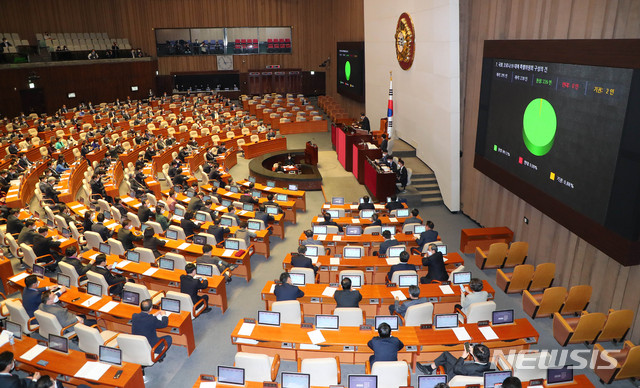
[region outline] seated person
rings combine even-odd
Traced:
[[[142,235],[139,236],[134,234],[131,230],[133,227],[129,219],[124,219],[120,222],[122,223],[122,227],[118,230],[117,235],[117,239],[122,243],[124,250],[130,250],[134,249],[133,241],[138,241],[143,239]]]
[[[208,287],[208,283],[207,279],[196,278],[196,265],[192,263],[186,263],[185,270],[186,274],[180,275],[180,292],[189,295],[194,305],[201,300],[205,300],[205,313],[211,311],[211,307],[209,307],[208,302],[209,298],[207,294],[199,295],[198,290],[206,290]]]
[[[408,263],[410,255],[407,251],[402,251],[399,256],[400,263],[392,265],[387,275],[388,280],[390,283],[394,272],[399,271],[415,271],[416,267],[413,265]]]
[[[162,254],[157,247],[165,246],[166,242],[165,240],[161,240],[154,236],[154,229],[151,227],[149,227],[144,230],[143,235],[143,247],[146,248],[151,249],[156,259],[162,255]]]
[[[370,198],[369,196],[365,196],[362,198],[362,202],[359,204],[358,209],[359,211],[365,209],[375,209],[375,208],[374,204],[370,202]]]
[[[224,235],[230,232],[230,229],[226,227],[220,226],[220,217],[216,217],[211,219],[213,219],[213,225],[209,226],[208,230],[207,228],[207,233],[212,235],[216,238],[216,242],[222,242],[224,239]]]
[[[30,378],[21,378],[16,375],[11,373],[15,370],[16,365],[14,355],[11,351],[3,351],[0,355],[0,386],[7,388],[31,388],[36,387],[36,383],[41,377],[39,372],[35,372]]]
[[[96,256],[93,267],[92,266],[91,271],[95,272],[102,275],[107,283],[111,289],[111,293],[118,295],[122,294],[122,292],[126,278],[119,274],[114,275],[107,267],[107,256],[103,253],[101,253]],[[116,285],[114,288],[110,286]],[[113,264],[112,268],[116,266]]]
[[[81,261],[77,257],[77,249],[75,245],[70,245],[65,250],[65,257],[62,261],[74,267],[78,275],[78,276],[82,276],[86,274],[91,268],[91,264],[83,265]]]
[[[386,255],[388,248],[393,246],[400,245],[400,244],[394,237],[393,240],[390,231],[386,230],[381,233],[384,239],[384,240],[380,245],[378,252],[379,255]]]
[[[461,295],[460,305],[456,305],[456,307],[461,309],[464,314],[468,314],[468,308],[471,304],[481,302],[486,302],[489,295],[487,291],[483,291],[483,283],[480,279],[476,278],[471,278],[469,285]]]
[[[337,226],[339,232],[343,232],[343,228],[336,222],[331,219],[332,218],[330,214],[326,212],[323,212],[323,215],[324,221],[319,223],[319,225],[330,225]]]
[[[300,245],[297,250],[297,253],[292,254],[291,259],[291,266],[295,268],[295,267],[302,268],[309,268],[314,270],[314,274],[318,272],[318,267],[313,264],[311,259],[305,255],[307,249],[305,245]]]
[[[404,224],[402,225],[415,224],[422,224],[422,221],[419,217],[418,219],[419,211],[419,210],[414,208],[414,209],[411,210],[411,217],[406,218]]]
[[[519,378],[515,377],[511,376],[513,377],[508,377],[504,380],[502,384],[502,388],[522,388],[522,384]]]
[[[362,296],[358,290],[351,290],[352,283],[350,278],[344,277],[341,282],[342,290],[335,291],[334,296],[337,305],[336,306],[337,308],[344,307],[359,307],[359,303],[362,299]]]
[[[84,318],[76,315],[72,313],[67,309],[58,304],[58,295],[48,290],[42,293],[41,298],[41,303],[38,308],[38,310],[49,313],[55,316],[62,328],[73,324],[85,322]],[[87,322],[89,326],[96,323],[95,322],[91,323]],[[65,331],[66,332],[74,330],[70,328]]]
[[[398,201],[397,197],[395,195],[391,197],[391,201],[386,204],[385,207],[389,212],[396,209],[400,209],[404,208],[403,204],[402,203]]]
[[[158,329],[166,328],[168,325],[168,314],[161,311],[153,315],[150,314],[153,304],[150,299],[145,299],[140,303],[141,313],[134,313],[131,320],[131,333],[135,335],[141,335],[146,337],[152,349],[163,337],[167,342],[168,347],[170,347],[172,343],[172,338],[170,334],[159,338],[156,331]],[[161,352],[164,348],[164,343],[156,349],[156,353]]]
[[[274,293],[276,297],[276,301],[280,301],[295,300],[304,296],[304,292],[297,287],[298,286],[293,285],[289,275],[287,272],[283,272],[280,276],[280,283],[275,286]]]
[[[438,232],[433,230],[434,226],[433,222],[429,220],[426,223],[426,230],[420,234],[420,237],[416,241],[419,247],[420,252],[422,251],[425,244],[432,242],[437,241],[438,237]]]
[[[305,234],[306,239],[301,241],[300,244],[303,245],[317,245],[317,241],[313,238],[313,231],[309,229],[304,231],[304,236]]]
[[[382,223],[377,213],[373,213],[371,219],[372,222],[371,223],[369,226],[382,226]]]
[[[22,303],[25,310],[30,318],[34,318],[34,311],[37,310],[42,301],[42,294],[52,288],[51,286],[43,287],[38,287],[40,283],[39,278],[35,275],[31,274],[26,277],[24,281],[25,283],[25,288],[22,294]],[[62,285],[59,290],[54,295],[59,296],[67,290]]]
[[[51,271],[55,271],[57,264],[62,258],[62,257],[57,251],[61,244],[61,241],[56,241],[51,237],[47,237],[48,232],[49,230],[47,226],[42,226],[38,228],[38,234],[34,235],[33,242],[33,250],[35,254],[38,258],[42,256],[50,254],[55,260],[56,264],[52,264],[46,268]],[[50,260],[47,258],[37,260],[37,262],[46,262]]]
[[[442,281],[448,281],[449,276],[446,270],[444,260],[442,253],[438,251],[436,244],[429,244],[428,250],[422,260],[423,266],[428,268],[428,271],[426,275],[420,279],[422,284],[430,284],[433,280]]]
[[[444,352],[435,359],[434,363],[427,365],[417,363],[417,368],[424,373],[430,375],[438,366],[443,366],[450,381],[455,375],[474,376],[483,376],[484,372],[489,370],[492,366],[489,362],[490,358],[490,351],[488,347],[482,344],[478,344],[474,346],[470,346],[470,353],[465,349],[460,358],[456,358],[448,352]],[[473,362],[465,362],[465,359],[471,354],[473,358]]]
[[[187,239],[191,239],[196,231],[200,231],[200,225],[191,220],[193,219],[195,212],[193,211],[185,211],[184,218],[180,221],[180,225],[182,228]]]
[[[282,208],[280,206],[277,202],[274,201],[274,196],[272,193],[268,193],[270,194],[267,194],[267,201],[266,201],[262,204],[265,206],[272,206],[277,207],[278,211],[278,214],[282,214],[283,212]]]
[[[381,323],[378,328],[379,337],[374,337],[367,343],[368,347],[374,351],[374,354],[370,356],[369,360],[371,367],[377,361],[397,361],[397,354],[405,345],[397,338],[391,336],[391,327],[386,323]]]
[[[237,265],[229,263],[217,257],[211,256],[212,249],[212,245],[206,244],[202,246],[203,255],[197,258],[196,261],[197,264],[211,264],[216,266],[221,274],[225,273],[224,274],[227,283],[231,281],[231,271],[237,267]],[[228,267],[230,271],[224,272]]]
[[[245,221],[241,221],[239,225],[239,227],[236,231],[234,237],[245,241],[246,247],[250,247],[251,243],[250,239],[257,236],[256,232],[251,230],[247,230],[247,224],[249,224]]]
[[[391,315],[395,312],[404,317],[407,309],[411,306],[428,302],[428,299],[424,297],[420,297],[420,287],[413,285],[409,287],[409,294],[410,298],[405,302],[399,305],[399,298],[395,297],[394,305],[390,305],[389,309]]]
[[[101,237],[103,241],[107,241],[111,236],[112,233],[110,229],[106,227],[103,223],[105,218],[104,214],[100,211],[96,216],[96,218],[97,222],[91,226],[91,231],[98,233]]]

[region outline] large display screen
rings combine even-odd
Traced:
[[[357,101],[363,102],[365,94],[364,79],[364,74],[365,70],[364,63],[364,42],[337,42],[337,89],[338,93]]]
[[[532,53],[545,44],[524,42],[533,45],[528,55],[514,55],[511,51],[491,48],[491,42],[484,42],[490,46],[489,56],[485,45],[476,148],[475,167],[605,252],[627,263],[629,258],[622,258],[621,252],[608,251],[605,241],[598,241],[598,230],[609,237],[611,232],[631,242],[637,242],[640,222],[639,212],[640,186],[640,151],[633,146],[640,144],[639,116],[637,107],[640,102],[640,71],[632,67],[604,65],[594,54],[593,65],[581,58],[572,64],[566,52],[555,62],[553,54],[540,50],[539,61]],[[576,49],[575,42],[565,41],[569,52]]]

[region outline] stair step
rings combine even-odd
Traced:
[[[417,183],[412,181],[411,187],[412,185],[412,187],[420,192],[426,191],[435,190],[439,192],[439,187],[437,183],[436,182],[430,183]]]
[[[441,197],[439,198],[423,198],[421,201],[421,205],[425,206],[440,205],[444,203]]]

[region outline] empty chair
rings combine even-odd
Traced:
[[[358,327],[364,324],[366,317],[364,312],[361,308],[347,307],[334,308],[333,314],[339,316],[339,323],[340,327]]]
[[[547,288],[552,286],[554,280],[556,267],[555,263],[542,263],[537,265],[532,278],[528,290],[531,292],[541,292]]]
[[[144,366],[152,366],[157,361],[162,358],[168,349],[167,343],[165,339],[161,337],[157,344],[152,349],[146,337],[139,335],[126,334],[122,333],[118,335],[118,346],[122,351],[122,361],[138,364]],[[154,352],[162,345],[163,347],[159,353]]]
[[[508,245],[505,243],[494,243],[490,245],[488,253],[486,254],[478,247],[476,248],[475,257],[476,265],[481,269],[497,268],[502,267],[505,261],[507,255],[508,249]]]
[[[203,299],[200,300],[194,305],[190,295],[174,291],[169,291],[165,293],[167,298],[175,299],[180,301],[180,310],[188,312],[191,314],[191,318],[194,319],[200,315],[208,306],[206,301]]]
[[[67,338],[72,338],[76,336],[75,332],[72,330],[75,325],[80,322],[77,321],[67,326],[62,327],[55,315],[46,312],[41,310],[37,310],[34,312],[34,316],[39,323],[38,334],[48,340],[50,334],[59,336],[63,336]],[[68,329],[70,331],[65,333]]]
[[[294,267],[288,272],[291,274],[303,274],[305,277],[305,284],[315,284],[316,282],[316,275],[313,268],[295,267]]]
[[[586,311],[579,317],[564,318],[560,313],[554,313],[553,320],[553,335],[560,345],[565,346],[570,343],[580,343],[585,342],[590,343],[594,343],[601,331],[606,320],[605,314],[601,313],[587,313]]]
[[[83,280],[78,279],[80,278],[75,268],[71,265],[61,260],[58,264],[62,274],[69,276],[70,280],[70,286],[77,287],[86,284],[87,280],[85,276]]]
[[[521,264],[524,264],[527,258],[528,248],[529,244],[526,242],[513,242],[509,248],[506,259],[502,267],[511,268]]]
[[[586,310],[589,303],[592,292],[592,287],[588,285],[578,285],[570,288],[567,297],[561,310],[560,309],[560,314],[564,315],[571,314],[578,314],[583,311]]]
[[[280,312],[281,316],[281,323],[298,324],[302,323],[303,316],[302,309],[301,305],[299,301],[295,300],[296,301],[278,301],[273,303],[272,306],[271,311]]]
[[[215,236],[211,234],[205,233],[198,233],[198,235],[206,238],[206,243],[212,246],[216,246],[217,242]]]
[[[552,287],[547,289],[541,294],[531,294],[528,290],[523,291],[523,310],[534,319],[538,317],[547,317],[560,310],[566,299],[567,291],[565,287]]]
[[[338,226],[332,225],[328,225],[326,226],[327,232],[327,234],[338,234],[339,230]]]
[[[551,354],[546,351],[536,351],[530,350],[526,352],[519,352],[514,356],[509,355],[507,360],[502,353],[497,356],[496,366],[501,370],[511,370],[513,376],[518,378],[522,381],[528,381],[536,379],[546,379],[546,371],[548,367],[552,366]]]
[[[122,242],[113,238],[109,238],[108,240],[107,238],[107,242],[111,248],[111,254],[115,255],[122,256],[124,255],[126,251],[123,246]]]
[[[250,141],[253,143],[255,143],[259,141],[260,140],[258,135],[256,134],[254,134],[250,136]]]
[[[400,317],[403,322],[404,326],[413,327],[417,327],[423,324],[431,324],[433,319],[433,315],[434,307],[433,303],[428,302],[426,303],[422,303],[410,306],[407,309],[404,317],[400,316]]]
[[[626,341],[622,350],[606,350],[599,344],[595,345],[594,350],[601,354],[596,360],[594,371],[602,382],[609,384],[616,380],[619,380],[640,377],[640,346],[636,346],[630,341]],[[610,367],[613,363],[613,368]]]
[[[161,298],[165,296],[165,291],[150,291],[145,285],[136,283],[126,282],[123,289],[126,291],[130,291],[138,293],[140,297],[140,301],[148,299],[152,300],[153,305],[159,305],[161,301]]]
[[[411,385],[411,374],[410,367],[406,361],[378,361],[374,363],[372,368],[369,364],[368,360],[365,366],[367,374],[375,375],[378,376],[378,386],[388,388],[397,388]]]
[[[150,263],[154,263],[156,262],[156,258],[152,250],[148,248],[139,247],[135,247],[132,251],[139,253],[140,262]]]
[[[234,359],[234,367],[245,369],[245,380],[254,382],[275,381],[277,376],[280,364],[280,357],[277,353],[274,357],[270,357],[264,354],[259,354],[243,352],[237,352]]]
[[[87,326],[79,322],[74,328],[78,338],[78,346],[80,350],[86,353],[99,354],[99,346],[109,346],[114,347],[117,343],[116,337],[118,336],[118,333],[108,330],[102,331],[97,325],[94,327]]]
[[[417,225],[421,225],[418,223],[412,223],[408,224],[404,224],[402,227],[402,233],[406,233],[408,232],[413,233],[414,229],[414,227]]]
[[[9,299],[5,301],[5,305],[9,315],[9,320],[13,322],[21,325],[22,331],[26,334],[30,334],[37,330],[40,325],[31,323],[35,320],[31,320],[23,306],[22,300],[18,299]]]
[[[493,301],[487,301],[485,302],[478,302],[470,304],[467,308],[467,312],[466,314],[461,311],[461,309],[457,309],[458,314],[459,312],[461,322],[466,323],[476,323],[480,321],[492,321],[492,314],[496,309],[496,303]]]
[[[610,310],[603,328],[597,340],[599,342],[611,341],[622,342],[629,331],[636,313],[631,310]]]
[[[505,273],[499,268],[496,273],[496,285],[506,293],[520,293],[528,288],[534,273],[534,269],[533,265],[523,264],[515,267],[513,273]]]
[[[330,386],[340,384],[341,380],[341,375],[340,362],[338,357],[333,358],[314,358],[302,359],[298,358],[297,365],[298,363],[298,372],[310,375],[310,386]]]

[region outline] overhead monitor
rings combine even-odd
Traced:
[[[364,42],[337,42],[337,90],[339,94],[359,102],[364,102],[365,98],[365,51]]]

